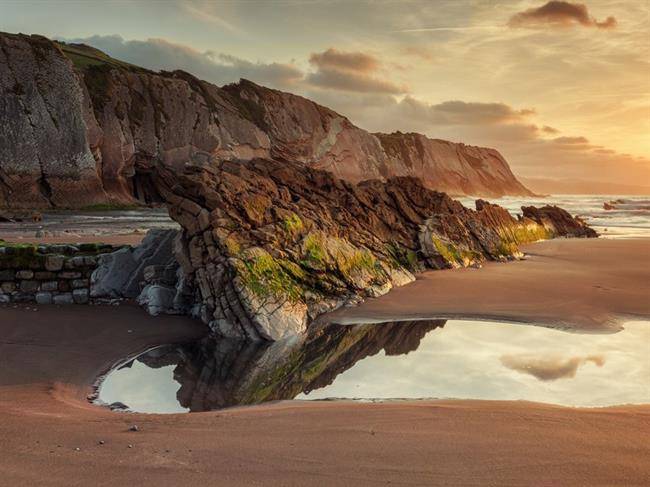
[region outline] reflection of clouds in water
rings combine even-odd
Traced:
[[[321,399],[329,397],[350,398],[446,398],[500,400],[524,400],[574,406],[601,406],[631,403],[650,403],[650,322],[627,322],[623,331],[612,334],[584,334],[572,333],[530,325],[453,320],[449,320],[444,328],[431,331],[423,340],[417,351],[404,355],[387,357],[383,352],[359,361],[354,367],[338,376],[331,385],[297,397],[301,399]],[[541,381],[533,376],[504,367],[500,359],[504,355],[518,356],[525,354],[568,357],[606,357],[606,367],[583,366],[575,377],[569,380]]]
[[[566,358],[559,356],[541,357],[528,354],[520,354],[518,355],[503,355],[500,359],[502,364],[510,369],[523,373],[531,375],[542,381],[550,381],[565,378],[571,378],[575,377],[579,367],[588,362],[592,362],[599,367],[603,366],[606,358],[602,355],[592,355],[584,357],[575,356]]]
[[[181,407],[176,398],[176,394],[181,385],[173,379],[173,371],[175,367],[171,365],[158,368],[151,368],[136,360],[131,362],[130,366],[120,368],[109,374],[101,385],[99,399],[107,404],[120,401],[135,411],[154,411],[162,413],[184,412],[188,409]]]

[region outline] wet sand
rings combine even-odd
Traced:
[[[206,332],[204,326],[183,317],[150,317],[134,306],[106,307],[80,306],[62,307],[30,306],[0,308],[0,485],[154,485],[158,486],[271,484],[278,485],[647,485],[650,480],[650,405],[601,408],[570,408],[517,401],[413,401],[376,403],[332,402],[286,402],[203,413],[172,415],[150,415],[111,412],[86,401],[96,377],[121,360],[158,344],[195,340]],[[526,261],[426,274],[414,283],[354,309],[343,310],[337,314],[343,322],[434,316],[462,316],[529,321],[541,320],[551,325],[611,332],[611,321],[623,316],[649,317],[649,240],[561,241],[531,245]],[[132,424],[138,424],[139,432],[127,431]]]
[[[535,323],[572,331],[611,332],[620,329],[622,320],[645,319],[650,318],[650,239],[559,239],[533,244],[524,248],[526,260],[504,263],[488,263],[480,269],[459,269],[421,273],[415,282],[396,289],[381,297],[368,300],[356,308],[342,308],[322,320],[344,324],[432,318],[460,318]]]
[[[37,307],[0,307],[0,485],[97,486],[132,485],[180,486],[189,485],[590,485],[644,485],[650,477],[650,405],[591,409],[568,408],[523,402],[487,401],[419,401],[378,403],[328,402],[289,402],[195,414],[151,415],[113,412],[88,403],[86,397],[95,378],[118,361],[158,344],[193,340],[205,333],[204,327],[181,317],[149,317],[136,307]],[[133,423],[139,426],[139,432],[128,431]]]
[[[86,235],[80,235],[68,236],[64,235],[39,237],[31,236],[12,236],[2,237],[5,241],[13,243],[53,244],[69,244],[92,243],[101,243],[113,245],[138,245],[147,234],[143,232],[131,232],[133,233],[106,235],[99,236],[90,234]]]

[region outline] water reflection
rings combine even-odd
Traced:
[[[136,411],[149,412],[202,411],[285,399],[364,398],[465,398],[515,400],[520,399],[569,405],[592,406],[650,402],[650,323],[629,323],[624,331],[610,335],[578,335],[534,326],[464,321],[431,320],[370,325],[342,326],[332,325],[316,331],[299,340],[263,344],[210,338],[189,345],[157,347],[109,374],[100,389],[100,400],[108,404],[120,401]]]

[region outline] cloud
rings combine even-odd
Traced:
[[[601,368],[605,363],[605,357],[601,355],[579,356],[575,356],[566,358],[560,357],[540,357],[527,354],[519,355],[505,355],[500,358],[502,364],[509,369],[525,374],[531,375],[541,381],[551,381],[566,378],[574,378],[579,367],[590,361]]]
[[[171,70],[182,69],[204,80],[220,85],[237,81],[243,77],[264,85],[279,88],[290,88],[303,79],[304,73],[293,64],[253,62],[226,54],[209,51],[202,52],[184,45],[170,42],[164,39],[154,38],[142,41],[138,40],[128,41],[117,35],[97,36],[75,39],[62,39],[67,42],[84,43],[97,48],[118,59],[154,70]]]
[[[557,129],[553,127],[546,125],[544,125],[541,129],[544,133],[551,134],[558,134],[560,131]]]
[[[378,58],[362,52],[346,52],[331,48],[325,51],[311,54],[309,61],[314,70],[306,76],[306,82],[315,87],[351,92],[396,94],[402,94],[408,91],[407,87],[379,77],[379,72],[382,64]]]
[[[553,0],[537,8],[531,8],[518,13],[511,17],[508,23],[509,27],[536,27],[546,25],[564,27],[569,27],[577,25],[581,25],[587,27],[596,27],[602,29],[611,29],[617,27],[617,20],[611,16],[600,22],[590,16],[586,5],[584,4]]]
[[[519,121],[535,113],[534,109],[526,109],[516,110],[509,106],[503,103],[489,103],[455,101],[447,101],[437,104],[430,105],[428,109],[436,123],[443,123],[449,125],[474,125],[493,124]]]
[[[330,48],[325,51],[320,53],[312,53],[310,57],[309,62],[320,69],[331,69],[360,72],[369,72],[376,71],[380,66],[379,60],[375,57],[365,53],[357,52],[345,52]]]
[[[572,137],[562,136],[564,137],[558,137],[553,140],[554,143],[564,145],[586,144],[590,142],[588,139],[582,136]]]

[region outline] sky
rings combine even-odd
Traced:
[[[368,131],[416,131],[437,138],[497,148],[504,154],[516,175],[533,185],[557,181],[560,186],[611,188],[613,193],[629,187],[650,186],[650,0],[593,0],[582,2],[523,0],[393,0],[141,1],[58,1],[0,0],[0,31],[34,33],[57,39],[88,43],[120,59],[153,69],[182,69],[220,85],[246,78],[267,86],[303,95],[330,107]]]

